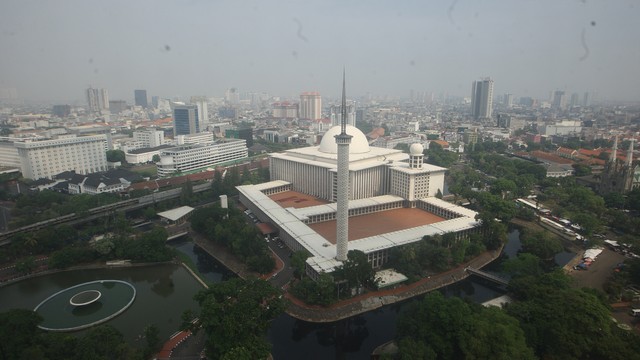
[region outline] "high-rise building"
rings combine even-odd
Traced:
[[[304,119],[317,120],[321,118],[322,114],[322,106],[321,97],[318,92],[305,92],[300,95],[299,118]]]
[[[583,101],[582,105],[585,107],[587,107],[591,105],[591,94],[589,92],[585,92],[583,97]]]
[[[579,94],[577,93],[573,93],[571,96],[570,103],[570,107],[575,107],[580,105],[579,96]]]
[[[109,111],[114,114],[118,114],[127,109],[127,106],[126,101],[122,100],[110,100],[109,103]]]
[[[174,136],[178,135],[182,135],[193,134],[200,132],[198,114],[198,110],[196,105],[190,105],[180,104],[174,103],[173,108],[173,128]]]
[[[208,114],[208,105],[205,97],[201,96],[191,97],[191,103],[196,105],[197,107],[199,123],[199,129],[202,130],[206,129],[209,121]]]
[[[109,104],[108,91],[105,89],[98,89],[90,88],[86,90],[88,106],[89,113],[95,113],[99,114],[109,109]]]
[[[140,106],[146,109],[148,106],[148,101],[147,94],[146,90],[134,90],[135,104],[136,106]]]
[[[562,110],[566,109],[566,96],[565,91],[557,90],[553,92],[552,108],[558,110]]]
[[[53,115],[62,118],[64,118],[70,115],[71,111],[71,106],[69,105],[53,105],[52,112]]]
[[[494,81],[490,78],[486,78],[482,80],[472,82],[471,105],[471,113],[473,118],[477,120],[482,119],[491,118],[493,101],[493,91]]]
[[[272,104],[272,116],[275,118],[298,118],[298,103],[292,103],[285,101],[283,102],[277,102]]]
[[[139,130],[133,132],[133,137],[135,142],[139,142],[142,148],[154,148],[165,144],[164,137],[164,132],[159,130],[153,129],[148,129],[146,130]]]
[[[355,101],[348,101],[346,107],[346,114],[347,124],[352,126],[356,126],[356,106]],[[342,108],[341,110],[342,105],[335,105],[330,107],[330,117],[332,126],[340,125],[342,120]]]
[[[64,171],[76,170],[76,173],[85,174],[107,170],[106,152],[108,139],[106,135],[100,135],[77,137],[68,135],[54,140],[15,142],[21,162],[21,169],[24,177],[31,179],[50,178]]]
[[[246,143],[249,148],[253,146],[253,128],[239,128],[241,129],[235,128],[237,129],[225,129],[225,138],[238,139],[245,139]]]
[[[235,105],[239,104],[240,100],[240,95],[238,89],[234,88],[230,88],[226,90],[225,95],[225,100],[228,104]]]
[[[157,109],[159,106],[159,96],[152,96],[151,101],[152,99],[152,106]]]
[[[512,108],[513,104],[513,94],[505,94],[504,97],[504,104],[506,108]]]

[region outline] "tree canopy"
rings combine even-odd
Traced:
[[[537,276],[524,276],[512,280],[509,286],[517,300],[506,307],[507,313],[518,319],[526,335],[527,342],[534,350],[537,356],[544,359],[626,359],[637,358],[640,351],[640,338],[635,334],[619,329],[611,319],[611,314],[607,304],[602,302],[602,298],[593,289],[579,289],[569,286],[570,278],[559,270]]]
[[[0,358],[9,360],[36,359],[65,359],[74,360],[95,359],[99,360],[116,359],[142,359],[142,353],[132,348],[125,342],[122,333],[107,324],[92,328],[81,336],[76,336],[60,333],[45,332],[36,326],[43,320],[41,316],[31,310],[15,309],[0,314]]]
[[[492,307],[486,308],[478,305],[467,303],[456,297],[446,299],[440,292],[431,292],[420,301],[414,303],[400,316],[397,327],[400,359],[534,359],[533,352],[526,344],[524,334],[516,319],[508,315],[498,308]]]
[[[267,357],[270,347],[264,336],[270,322],[284,311],[285,304],[282,298],[280,290],[273,287],[264,280],[235,278],[230,280],[214,284],[208,289],[200,292],[195,297],[201,308],[199,317],[200,325],[205,331],[207,335],[206,342],[207,355],[213,358],[233,358],[234,354],[245,354],[240,358],[263,359]]]

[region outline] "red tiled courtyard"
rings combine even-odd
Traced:
[[[414,208],[402,208],[369,214],[356,216],[349,218],[349,230],[348,237],[349,241],[360,239],[384,233],[392,232],[435,223],[445,220],[445,219],[436,215],[420,209]],[[309,225],[314,230],[334,245],[336,242],[336,221],[333,220]]]
[[[280,193],[269,196],[270,199],[277,203],[283,208],[302,208],[320,205],[328,204],[330,202],[309,195],[294,191],[286,191]]]

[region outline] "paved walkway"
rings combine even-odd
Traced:
[[[182,331],[173,335],[163,346],[156,356],[156,359],[170,359],[173,351],[176,347],[191,335],[191,331]]]

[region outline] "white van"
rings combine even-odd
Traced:
[[[640,317],[640,309],[631,309],[630,311],[630,315],[636,317]]]

